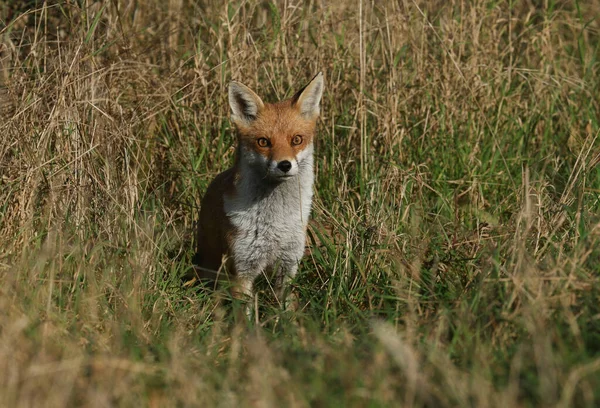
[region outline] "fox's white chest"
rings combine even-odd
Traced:
[[[226,214],[234,228],[235,233],[232,242],[232,251],[237,269],[243,269],[237,272],[243,274],[245,269],[250,273],[272,268],[276,262],[297,263],[303,255],[305,242],[305,231],[310,213],[312,198],[313,174],[309,172],[284,182],[272,189],[261,189],[251,183],[239,183],[235,197],[226,197],[224,202]]]

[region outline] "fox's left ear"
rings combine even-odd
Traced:
[[[320,110],[320,101],[323,93],[324,83],[322,72],[319,72],[306,87],[301,90],[292,98],[293,100],[292,104],[300,109],[301,114],[308,119],[315,119],[319,116]]]

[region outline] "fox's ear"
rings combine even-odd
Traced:
[[[302,115],[310,119],[315,119],[319,116],[320,110],[320,101],[323,93],[324,83],[322,72],[319,72],[306,87],[299,91],[293,98],[293,105],[298,107]]]
[[[260,97],[254,93],[251,89],[241,83],[232,80],[229,85],[229,102],[232,112],[231,120],[237,125],[248,125],[257,118],[259,112],[263,109],[264,105]]]

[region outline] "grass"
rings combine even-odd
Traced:
[[[0,360],[0,406],[521,406],[596,407],[600,404],[600,156],[599,2],[428,1],[343,3],[245,0],[236,2],[126,1],[118,2],[9,2],[0,6]],[[232,163],[235,135],[228,119],[227,84],[231,78],[242,81],[270,101],[289,96],[321,69],[327,81],[317,143],[316,193],[309,235],[310,250],[293,285],[304,307],[297,313],[282,311],[269,300],[269,286],[263,282],[260,311],[251,322],[239,316],[240,304],[228,300],[228,292],[209,293],[183,283],[193,254],[193,231],[202,195],[213,177]]]

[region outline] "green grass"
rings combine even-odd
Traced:
[[[600,155],[599,2],[493,2],[355,2],[344,6],[318,2],[247,2],[126,2],[82,4],[86,2],[15,2],[0,6],[0,370],[0,406],[461,406],[596,406],[600,404]],[[282,311],[272,299],[268,282],[259,282],[259,310],[249,322],[226,290],[212,292],[184,284],[194,250],[193,235],[201,198],[212,178],[233,163],[235,135],[228,118],[227,82],[235,78],[271,101],[290,96],[320,70],[326,81],[317,145],[315,197],[309,235],[310,250],[293,285],[302,305],[299,312]]]

